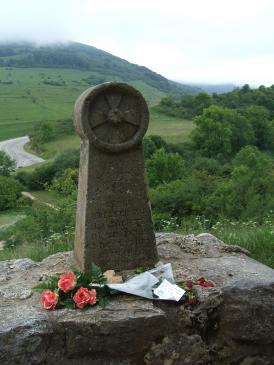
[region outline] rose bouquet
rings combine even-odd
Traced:
[[[117,292],[113,287],[113,284],[111,289],[106,285],[107,281],[107,271],[104,275],[100,268],[93,263],[90,272],[84,272],[75,271],[64,274],[52,276],[47,276],[45,280],[32,289],[36,291],[42,292],[39,300],[44,309],[49,310],[54,310],[60,308],[77,308],[81,309],[98,304],[104,306],[107,304],[109,296]],[[186,291],[181,300],[187,305],[193,306],[199,303],[193,290],[195,286],[200,286],[206,289],[214,286],[213,282],[202,277],[196,280],[188,280],[175,283]]]
[[[106,279],[102,273],[100,268],[93,263],[90,271],[85,273],[76,271],[60,275],[51,276],[47,276],[44,281],[33,288],[36,291],[42,292],[39,300],[44,309],[51,310],[59,308],[78,308],[82,309],[88,306],[92,306],[98,304],[102,306],[106,304],[108,296],[110,295],[110,291],[104,284],[106,283]]]

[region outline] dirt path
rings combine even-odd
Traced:
[[[49,207],[53,209],[58,210],[54,205],[43,201],[37,198],[29,192],[21,192],[21,195],[30,199],[33,201],[38,201],[43,204],[48,206]]]

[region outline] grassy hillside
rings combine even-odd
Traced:
[[[91,73],[87,71],[63,69],[13,68],[0,68],[0,140],[4,140],[9,138],[26,135],[30,132],[34,123],[45,120],[55,122],[61,119],[72,117],[74,103],[79,94],[92,85],[85,80]],[[141,91],[150,105],[157,103],[165,94],[141,81],[132,81],[131,84],[136,88]]]
[[[96,76],[92,74],[88,76],[89,82],[97,84],[101,82],[112,80],[117,78],[127,82],[139,80],[156,89],[170,95],[177,96],[187,93],[197,92],[199,88],[173,82],[143,66],[136,65],[118,57],[94,47],[74,42],[61,43],[44,46],[38,46],[30,43],[4,44],[0,45],[0,66],[37,68],[38,67],[76,69],[86,71],[91,71],[97,73]]]
[[[18,221],[21,217],[24,217],[23,212],[20,216],[20,210],[11,210],[7,211],[1,211],[0,214],[0,231],[5,228],[13,224]],[[1,234],[0,236],[0,242],[1,240]]]
[[[194,127],[193,121],[168,116],[152,111],[150,114],[150,121],[149,128],[146,135],[158,135],[164,138],[167,142],[172,143],[179,143],[185,141],[190,133]],[[61,136],[54,140],[43,145],[44,151],[39,155],[45,159],[49,159],[54,157],[59,153],[67,149],[72,148],[76,148],[80,146],[80,141],[79,137],[75,134],[71,135],[65,135]],[[36,154],[38,152],[30,150],[29,146],[25,146],[27,150]],[[27,169],[32,169],[32,167],[28,167]]]
[[[45,121],[55,123],[59,120],[72,117],[74,103],[79,94],[89,87],[104,82],[114,80],[129,83],[142,93],[150,106],[157,104],[165,95],[180,96],[185,94],[199,92],[198,88],[180,84],[168,80],[162,76],[142,66],[135,65],[101,50],[82,44],[70,42],[70,43],[39,47],[29,43],[11,44],[0,44],[0,140],[26,135],[31,131],[34,123]]]

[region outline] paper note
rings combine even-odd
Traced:
[[[153,291],[154,294],[157,295],[158,299],[167,300],[172,300],[179,301],[185,293],[185,290],[181,288],[175,284],[171,284],[170,282],[165,279],[164,279],[160,285],[155,289]]]

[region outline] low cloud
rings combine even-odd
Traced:
[[[0,42],[28,40],[38,43],[47,43],[73,40],[93,45],[135,63],[144,65],[172,79],[197,82],[226,82],[260,84],[274,84],[274,45],[273,41],[274,27],[274,4],[272,0],[192,0],[172,0],[168,3],[164,0],[158,0],[131,2],[124,0],[109,1],[77,0],[12,0],[8,1],[0,0],[2,2],[0,16]]]

